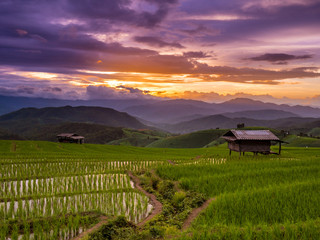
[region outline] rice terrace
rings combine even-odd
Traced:
[[[0,145],[1,156],[0,165],[1,192],[0,199],[0,239],[148,239],[160,238],[171,239],[319,239],[320,235],[320,178],[320,148],[284,147],[282,155],[263,155],[229,156],[229,152],[225,144],[209,148],[184,149],[148,148],[86,144],[82,145],[35,141],[17,141],[1,140]],[[160,211],[145,223],[139,224],[157,207],[149,196],[154,195],[160,203]],[[204,204],[206,200],[211,200],[208,204],[185,225],[188,216]],[[145,190],[137,188],[137,184]],[[99,223],[98,227],[89,232]]]
[[[320,0],[0,0],[0,240],[143,240],[166,239],[189,240],[320,240]]]

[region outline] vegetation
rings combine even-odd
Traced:
[[[290,135],[283,139],[283,140],[287,142],[288,142],[287,146],[294,147],[306,147],[304,148],[313,147],[320,147],[320,139],[308,137],[299,136],[295,135]]]
[[[148,145],[147,147],[162,148],[199,148],[207,146],[209,144],[214,141],[218,141],[220,137],[221,136],[229,130],[225,129],[217,129],[215,130],[208,130],[200,131],[188,134],[177,136],[167,138],[156,141]],[[223,142],[225,141],[221,139],[222,143]]]
[[[122,215],[136,224],[148,215],[151,209],[148,198],[134,188],[126,172],[130,170],[136,172],[151,168],[155,168],[159,165],[168,164],[167,157],[175,160],[189,159],[193,156],[199,151],[192,150],[185,152],[181,150],[146,149],[133,147],[98,145],[85,144],[81,145],[34,141],[0,141],[0,150],[1,154],[0,163],[0,239],[32,238],[37,239],[70,239],[100,220],[100,216],[117,216]]]
[[[124,129],[123,128],[123,132],[124,136],[120,139],[108,142],[108,144],[113,145],[118,145],[133,146],[144,147],[154,142],[164,138],[171,135],[172,134],[162,132],[160,131],[144,129],[144,130]]]
[[[225,161],[217,159],[200,159],[196,165],[180,163],[173,166],[159,166],[157,172],[160,177],[180,182],[180,186],[185,190],[195,190],[215,199],[209,206],[193,223],[192,228],[187,232],[192,232],[191,238],[187,233],[179,238],[186,239],[313,239],[318,239],[320,235],[320,213],[318,205],[320,198],[318,193],[320,189],[320,170],[319,165],[320,159],[319,148],[285,148],[283,156],[235,157],[226,157]]]
[[[316,128],[311,129],[308,133],[310,136],[316,137],[320,137],[320,127],[316,127]]]
[[[137,147],[83,144],[84,145],[35,141],[0,141],[0,239],[71,239],[100,221],[101,216],[107,216],[110,220],[87,239],[150,239],[166,237],[186,239],[320,239],[320,213],[318,205],[320,198],[318,193],[320,189],[320,148],[283,147],[282,156],[274,155],[269,156],[248,154],[244,157],[228,156],[228,150],[225,144],[209,148],[186,149],[144,148]],[[127,174],[128,169],[139,177],[144,189],[156,195],[158,200],[163,204],[162,212],[142,227],[138,227],[134,224],[144,219],[151,209],[148,197],[134,187]],[[184,222],[193,209],[199,206],[208,198],[215,198],[186,231],[182,230]],[[131,134],[140,134],[139,130]],[[145,132],[151,135],[157,133]]]

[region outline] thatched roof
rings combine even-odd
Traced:
[[[268,130],[230,130],[230,131],[223,135],[222,138],[226,139],[227,141],[244,140],[266,140],[275,141],[279,141],[281,140],[270,131]]]
[[[57,135],[58,139],[60,137],[68,138],[77,139],[84,139],[84,137],[74,133],[62,133]]]

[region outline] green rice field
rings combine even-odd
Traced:
[[[320,239],[320,148],[286,148],[281,157],[276,155],[255,157],[251,156],[227,158],[224,163],[214,164],[204,161],[194,165],[158,166],[158,173],[161,177],[179,181],[182,188],[199,191],[214,199],[207,209],[193,222],[188,234],[182,235],[181,239]]]
[[[284,147],[282,155],[258,156],[248,155],[241,157],[236,154],[229,156],[229,152],[225,144],[210,148],[186,149],[147,148],[85,144],[81,145],[34,141],[0,141],[0,240],[19,239],[72,239],[98,222],[101,216],[111,217],[122,215],[132,222],[137,223],[144,219],[152,210],[148,197],[136,189],[126,171],[138,172],[147,169],[155,169],[159,178],[177,181],[182,190],[190,190],[202,193],[208,198],[214,198],[210,205],[192,223],[191,227],[185,231],[177,230],[169,238],[192,239],[320,239],[320,148]]]

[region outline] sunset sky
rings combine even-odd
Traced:
[[[161,97],[194,99],[212,102],[219,102],[237,97],[247,97],[271,102],[299,104],[308,104],[320,107],[320,0],[147,0],[0,0],[0,95],[39,97],[69,99],[103,99],[154,98]]]

